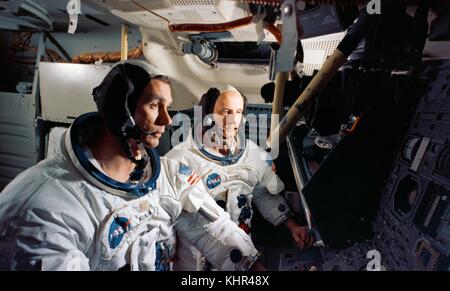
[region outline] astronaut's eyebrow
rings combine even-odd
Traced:
[[[155,95],[151,95],[147,97],[147,102],[159,101],[160,102],[165,100],[165,98],[161,96]]]
[[[149,96],[147,100],[147,104],[148,103],[156,101],[162,103],[167,103],[167,106],[170,107],[172,105],[173,101],[172,99],[169,104],[169,101],[167,100],[168,99],[161,96],[155,95],[152,96]]]

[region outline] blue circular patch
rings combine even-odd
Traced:
[[[128,230],[130,230],[130,224],[128,219],[124,217],[116,217],[112,222],[110,227],[108,236],[109,240],[109,244],[110,248],[115,249],[120,243],[123,238],[123,237]]]
[[[212,189],[220,185],[221,181],[221,177],[217,173],[213,173],[209,175],[206,182],[208,188],[211,189]]]
[[[237,249],[233,249],[230,254],[230,258],[232,262],[236,264],[240,262],[242,259],[243,258],[242,253],[241,251]]]

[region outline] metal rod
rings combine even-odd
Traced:
[[[127,60],[128,56],[128,25],[124,24],[122,24],[121,31],[121,61]]]
[[[61,45],[49,32],[45,32],[45,34],[46,38],[50,40],[58,49],[63,55],[65,57],[66,61],[71,62],[72,58],[70,56],[67,52]]]
[[[280,121],[284,114],[284,109],[283,105],[284,103],[284,99],[285,83],[288,77],[288,72],[279,72],[276,74],[275,83],[275,88],[273,101],[272,106],[271,130],[270,132],[273,132],[278,125],[278,123],[274,117],[274,116],[278,115]]]
[[[279,141],[284,141],[289,131],[303,116],[314,97],[316,97],[319,92],[325,88],[338,70],[346,60],[348,57],[337,48],[332,55],[327,59],[318,73],[314,77],[306,88],[297,99],[284,118],[280,122],[279,126],[275,130],[271,132],[270,140],[277,137]]]

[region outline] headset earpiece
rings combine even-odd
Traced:
[[[206,124],[206,126],[212,126],[213,122],[214,122],[212,118],[210,117],[212,116],[207,116],[205,120]]]

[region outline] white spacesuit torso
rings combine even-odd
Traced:
[[[195,143],[191,132],[186,141],[176,146],[164,156],[179,161],[193,168],[196,173],[202,180],[208,192],[221,207],[230,214],[231,219],[243,230],[250,234],[252,212],[252,201],[265,219],[274,225],[278,225],[289,217],[290,210],[286,200],[279,193],[285,188],[283,183],[273,170],[272,158],[268,153],[251,141],[247,139],[245,148],[232,158],[223,157]],[[177,256],[182,258],[176,260],[175,270],[201,270],[204,266],[204,259],[189,243],[183,235],[178,235],[178,247]]]
[[[174,247],[173,225],[180,223],[179,233],[188,232],[196,245],[219,270],[239,270],[248,268],[259,255],[248,236],[231,222],[228,215],[210,198],[192,170],[179,162],[163,158],[154,160],[152,178],[139,189],[110,179],[88,155],[82,159],[76,154],[79,150],[70,139],[72,127],[64,136],[56,155],[23,172],[6,187],[0,195],[0,269],[83,270],[116,270],[129,265],[131,270],[168,270]],[[195,225],[184,218],[190,212],[202,212],[202,216]],[[108,183],[102,185],[101,179],[109,179]],[[124,187],[133,187],[128,191],[124,191]]]

